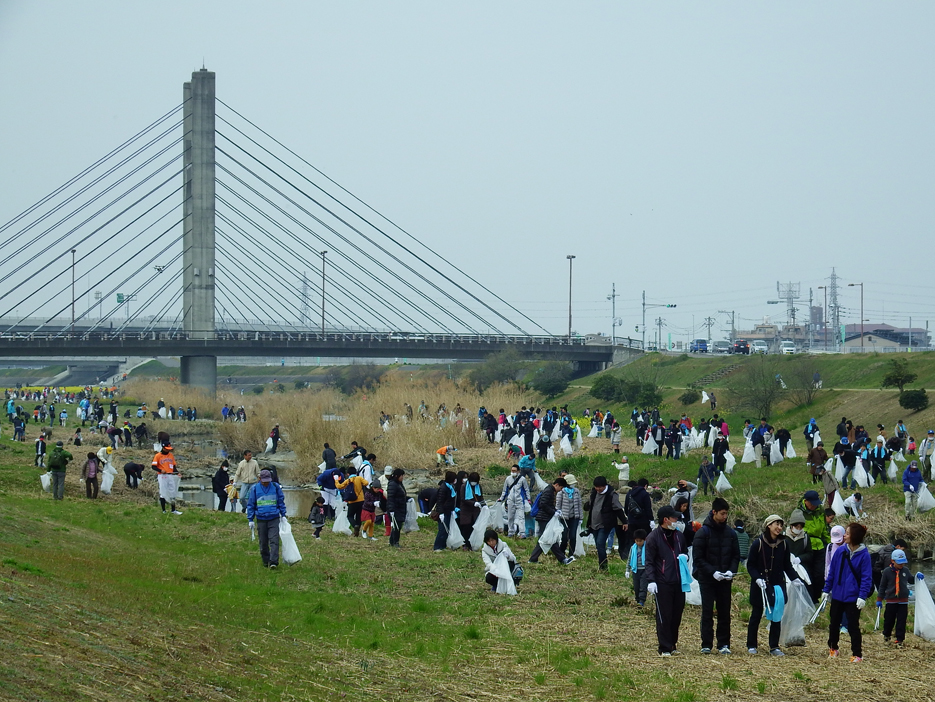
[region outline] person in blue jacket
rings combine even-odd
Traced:
[[[852,522],[845,528],[844,543],[847,548],[838,548],[832,557],[822,595],[821,602],[827,601],[830,596],[829,650],[829,658],[839,658],[838,645],[843,614],[847,616],[847,628],[851,641],[852,656],[849,662],[857,663],[862,661],[862,637],[859,618],[873,587],[871,558],[868,550],[863,542],[867,531],[866,527],[856,522]]]
[[[272,476],[269,470],[263,469],[259,475],[259,483],[255,484],[250,490],[247,502],[247,518],[252,530],[254,522],[256,520],[260,551],[264,566],[273,569],[278,568],[279,554],[279,529],[280,519],[286,517],[286,509],[283,492],[279,484],[272,481]]]
[[[911,520],[917,511],[920,486],[922,482],[922,474],[919,468],[918,461],[913,460],[905,470],[903,474],[902,479],[905,501],[905,514],[906,520]]]

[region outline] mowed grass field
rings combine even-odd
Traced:
[[[858,666],[826,659],[826,617],[807,631],[807,647],[788,649],[786,659],[743,654],[749,580],[739,575],[732,600],[734,656],[701,656],[698,608],[686,607],[680,647],[684,655],[664,660],[656,655],[653,609],[636,607],[621,561],[614,560],[609,573],[599,573],[593,553],[564,569],[544,556],[538,565],[529,565],[517,598],[489,594],[479,555],[466,552],[433,553],[434,523],[423,519],[421,532],[403,535],[401,550],[327,532],[316,542],[306,521],[293,520],[303,562],[273,572],[263,569],[243,517],[189,508],[181,516],[163,515],[153,501],[118,485],[113,496],[87,501],[75,468],[70,469],[65,502],[55,502],[40,489],[30,447],[6,441],[0,450],[0,699],[27,700],[465,700],[772,700],[883,699],[897,689],[899,699],[930,699],[929,668],[935,645],[909,636],[905,650],[886,650],[868,612],[863,618],[866,662]],[[737,490],[726,495],[744,512],[787,511],[804,487],[801,465],[790,463],[767,472],[744,467],[732,476]],[[662,487],[697,471],[697,454],[677,463],[637,456],[630,445],[633,478],[644,474]],[[586,451],[568,462],[585,484],[598,472],[614,475],[604,442],[589,441]],[[867,500],[872,511],[893,510],[898,491],[882,488]],[[512,540],[511,546],[524,565],[533,543]],[[503,478],[484,480],[489,498],[500,489]],[[497,459],[486,447],[473,460]],[[699,497],[698,514],[710,504]]]

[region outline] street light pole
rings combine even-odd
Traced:
[[[827,286],[818,286],[818,290],[819,289],[824,291],[823,322],[824,351],[827,352],[828,348],[827,327]]]
[[[852,287],[859,286],[861,290],[860,297],[860,322],[861,344],[861,348],[863,351],[864,345],[864,283],[852,283],[848,284],[848,287]]]
[[[75,259],[76,249],[71,249],[72,261],[71,271],[72,275],[71,286],[72,299],[71,308],[71,330],[74,331],[75,323]]]
[[[607,297],[612,303],[612,348],[616,347],[615,346],[615,329],[617,325],[615,310],[615,298],[618,296],[615,292],[615,283],[612,283],[612,293]]]
[[[569,315],[568,338],[569,343],[571,343],[572,335],[572,272],[573,260],[577,257],[574,255],[567,255],[566,257],[569,262]]]
[[[321,333],[323,337],[325,333],[325,270],[327,249],[320,252],[322,259],[322,271],[321,294]]]

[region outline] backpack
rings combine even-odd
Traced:
[[[539,509],[539,503],[543,493],[540,491],[536,497],[531,507],[530,514],[529,512],[530,517],[534,518],[537,516]]]
[[[341,490],[342,501],[343,500],[346,502],[351,502],[356,499],[356,495],[355,484],[352,482],[345,487]]]
[[[53,470],[56,469],[60,469],[64,470],[67,466],[67,460],[65,457],[63,452],[57,447],[53,451],[49,459],[49,468]]]

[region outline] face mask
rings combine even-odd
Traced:
[[[791,530],[792,534],[797,535],[801,534],[803,530],[801,527],[791,527]]]
[[[511,476],[515,478],[516,477],[520,474],[519,473],[513,472],[511,472]]]
[[[674,530],[677,528],[676,523],[672,522],[674,523],[669,523],[663,524],[663,528],[667,529],[668,530]]]
[[[476,487],[478,483],[476,482],[470,482],[471,486]]]

